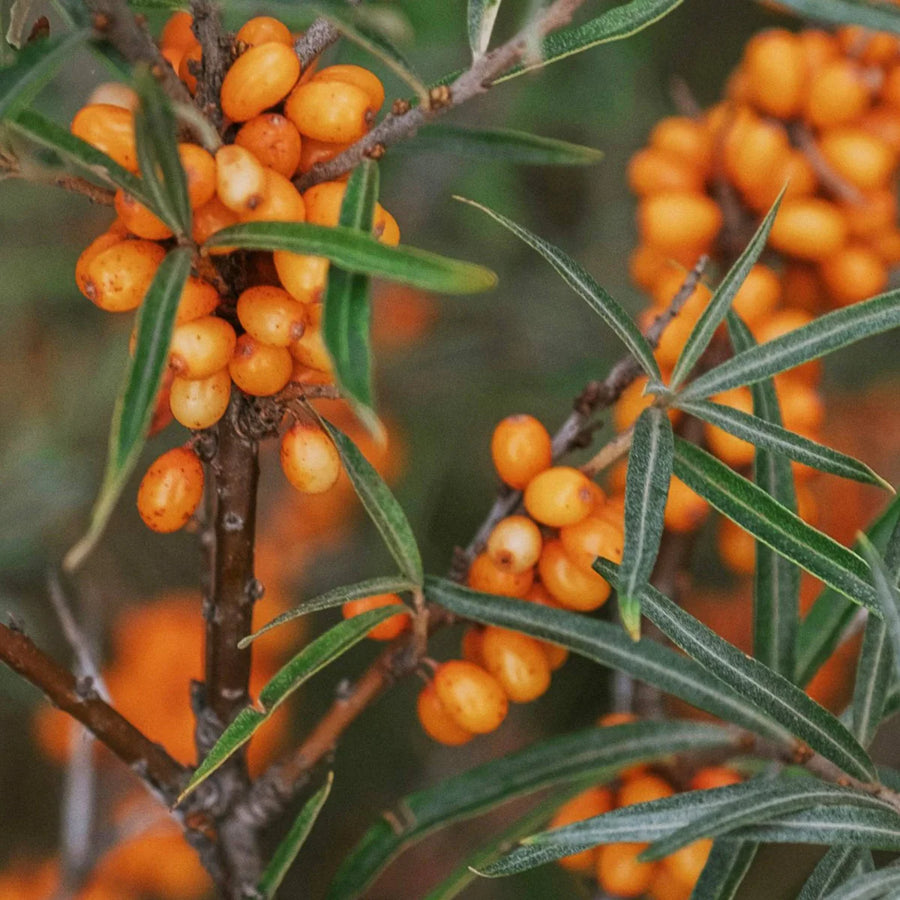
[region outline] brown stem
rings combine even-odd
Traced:
[[[194,20],[192,28],[202,48],[202,57],[200,63],[194,102],[201,113],[221,131],[223,126],[223,118],[219,100],[224,76],[233,59],[233,42],[231,36],[224,32],[219,8],[208,0],[191,0],[191,12]]]
[[[317,18],[294,44],[294,49],[301,63],[302,70],[306,70],[318,57],[322,52],[337,41],[340,37],[340,33],[327,19]]]

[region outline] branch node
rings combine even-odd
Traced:
[[[447,85],[440,85],[429,90],[428,95],[429,109],[434,111],[451,106],[453,101],[450,87]]]
[[[404,115],[411,109],[411,105],[408,100],[399,98],[394,100],[391,109],[391,114],[398,117]]]

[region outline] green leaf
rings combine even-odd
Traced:
[[[417,586],[414,582],[400,576],[385,576],[370,579],[357,583],[336,588],[305,601],[300,605],[277,616],[255,632],[241,639],[237,645],[242,649],[264,634],[280,625],[311,613],[341,605],[348,601],[378,594],[411,591]]]
[[[715,841],[706,863],[694,888],[690,900],[733,900],[755,857],[758,847],[755,843],[720,841]]]
[[[474,60],[480,58],[487,50],[500,4],[500,0],[468,0],[467,20],[469,43]]]
[[[829,892],[849,879],[856,871],[867,851],[857,847],[847,846],[836,846],[829,849],[817,865],[797,896],[797,900],[823,900]]]
[[[827,900],[888,900],[892,896],[896,896],[900,888],[900,867],[894,865],[858,876],[848,881],[826,895]]]
[[[37,40],[27,45],[16,54],[12,64],[0,69],[0,119],[5,118],[10,109],[18,105],[27,103],[66,60],[77,46],[85,42],[90,32],[83,30],[78,30],[62,37]],[[5,35],[0,36],[5,42]]]
[[[592,277],[582,266],[561,250],[499,213],[479,203],[459,196],[454,197],[458,200],[482,211],[502,225],[544,257],[563,279],[606,323],[626,346],[647,374],[653,379],[659,380],[662,376],[650,345],[627,313]]]
[[[674,402],[675,406],[755,446],[784,456],[822,471],[859,482],[878,486],[893,492],[891,485],[866,465],[854,458],[756,416],[728,406],[704,400],[683,400],[676,398]]]
[[[711,341],[716,330],[725,318],[737,293],[765,246],[784,193],[783,187],[772,207],[739,257],[722,280],[688,337],[678,357],[669,382],[670,390],[675,391],[690,374]]]
[[[700,376],[684,388],[681,396],[686,399],[701,399],[738,386],[758,381],[900,325],[900,290],[894,290],[865,301],[830,312],[791,332],[742,352]]]
[[[544,38],[541,48],[541,58],[518,66],[496,79],[494,83],[505,81],[535,69],[540,68],[602,44],[627,38],[650,26],[681,5],[684,0],[632,0],[603,13],[580,25],[556,31]]]
[[[874,30],[900,33],[900,14],[894,5],[876,0],[819,0],[779,0],[781,6],[787,8],[803,18],[836,25],[855,24]]]
[[[517,797],[526,796],[551,785],[608,781],[623,769],[638,762],[648,762],[674,754],[727,745],[731,739],[725,729],[700,723],[643,721],[622,725],[588,729],[539,742],[407,796],[398,801],[393,824],[382,818],[377,822],[344,860],[329,890],[328,900],[347,900],[361,896],[367,887],[397,854],[441,827],[471,818]]]
[[[290,695],[327,665],[340,657],[366,636],[369,630],[396,612],[390,607],[379,607],[339,623],[312,641],[279,670],[260,692],[257,704],[242,709],[224,731],[197,768],[176,801],[176,806],[248,741]]]
[[[787,732],[753,704],[712,678],[704,668],[658,642],[644,638],[635,643],[616,625],[566,610],[550,608],[516,599],[476,592],[450,581],[429,576],[425,579],[428,598],[464,618],[523,632],[561,645],[588,659],[629,675],[721,718],[781,742],[790,737]]]
[[[754,655],[763,663],[786,677],[793,677],[795,665],[795,648],[799,614],[800,571],[795,564],[760,541],[756,541],[756,565],[754,574],[753,639]],[[754,480],[758,486],[793,514],[797,514],[797,501],[792,468],[788,459],[757,445],[754,460]],[[759,418],[776,426],[783,425],[777,394],[772,379],[765,379],[751,386],[754,411]],[[736,353],[756,345],[755,339],[736,313],[731,309],[727,317],[730,339]]]
[[[98,540],[142,451],[168,360],[169,348],[177,307],[190,270],[191,252],[186,248],[179,248],[169,253],[161,263],[137,313],[135,350],[126,367],[124,382],[117,399],[112,419],[106,468],[102,484],[93,508],[89,530],[67,553],[62,566],[69,572],[79,566]]]
[[[642,412],[637,421],[629,457],[625,495],[623,556],[621,566],[622,589],[618,596],[619,611],[624,627],[634,641],[640,638],[640,604],[638,591],[649,581],[658,553],[664,526],[664,513],[672,471],[673,445],[672,427],[666,411],[656,407],[649,407]]]
[[[878,605],[886,628],[892,650],[894,676],[900,678],[900,592],[897,587],[895,572],[889,572],[884,561],[869,539],[864,534],[858,534],[857,541],[870,568]]]
[[[349,437],[325,420],[319,419],[333,440],[356,492],[404,576],[417,587],[423,584],[424,576],[421,558],[410,524],[398,502],[382,479]]]
[[[497,283],[497,276],[488,268],[402,245],[389,248],[371,237],[340,226],[328,227],[306,223],[274,222],[250,222],[229,227],[218,231],[205,242],[205,247],[230,246],[269,251],[285,251],[326,257],[342,268],[355,272],[372,275],[441,293],[469,294],[492,289]]]
[[[800,624],[797,634],[797,669],[794,681],[804,687],[834,650],[849,625],[859,611],[855,604],[838,592],[827,587],[819,596]],[[876,546],[884,546],[887,536],[900,519],[900,495],[894,497],[886,508],[867,530],[867,534]]]
[[[545,165],[580,166],[596,164],[602,160],[603,152],[593,148],[560,140],[509,129],[476,129],[444,123],[436,123],[423,126],[412,139],[392,147],[392,152],[412,153],[437,152],[465,157],[528,165]]]
[[[373,421],[372,355],[370,337],[371,310],[369,293],[370,279],[365,275],[346,271],[335,266],[330,269],[325,295],[321,328],[324,342],[334,364],[335,375],[339,386],[354,406],[361,406],[363,420]],[[378,192],[379,180],[377,163],[365,159],[351,174],[341,206],[339,225],[368,235],[371,231]]]
[[[21,109],[5,123],[13,130],[32,141],[52,150],[65,161],[75,164],[78,169],[112,187],[119,187],[149,207],[154,202],[143,181],[102,152],[33,110]]]
[[[851,708],[853,732],[863,746],[869,746],[882,720],[888,692],[894,671],[891,647],[885,622],[870,615],[866,623],[862,648],[858,659]]]
[[[136,72],[135,85],[140,101],[134,121],[138,162],[148,192],[153,198],[152,211],[178,235],[190,234],[192,214],[187,189],[187,180],[178,154],[176,122],[169,101],[160,85],[146,67],[140,67]]]
[[[347,38],[363,48],[378,59],[398,77],[413,89],[422,102],[427,102],[429,89],[396,47],[382,34],[373,27],[372,19],[359,14],[343,0],[316,0],[303,5],[326,19]]]
[[[684,440],[675,438],[674,474],[713,506],[771,548],[796,563],[855,602],[877,611],[875,592],[868,580],[864,561],[850,550],[801,520],[756,485],[741,476],[707,452]]]
[[[280,843],[262,875],[257,888],[259,896],[265,900],[272,900],[312,829],[330,793],[333,782],[333,773],[329,772],[326,782],[306,803],[285,837]]]
[[[687,613],[650,585],[642,590],[642,603],[645,616],[678,646],[714,676],[848,774],[866,780],[875,780],[874,766],[865,751],[840,721],[810,698],[790,681],[744,653]],[[599,559],[594,568],[616,585],[619,580],[615,564]]]

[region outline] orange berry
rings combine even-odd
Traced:
[[[703,429],[709,450],[729,465],[737,468],[749,465],[753,461],[755,454],[754,445],[706,422]],[[714,402],[751,415],[753,411],[752,396],[749,387],[737,387],[719,394],[711,398]]]
[[[482,634],[482,654],[484,667],[496,678],[511,701],[518,703],[530,702],[545,693],[551,682],[551,672],[547,656],[538,641],[522,633],[489,625]]]
[[[722,214],[715,202],[701,193],[685,191],[674,191],[660,193],[643,199],[638,209],[638,225],[641,239],[667,254],[683,250],[703,252],[711,246],[722,224]]]
[[[280,43],[293,48],[293,38],[289,29],[281,22],[273,17],[265,16],[258,16],[248,20],[237,32],[235,36],[236,40],[252,47],[272,42]]]
[[[808,86],[808,77],[805,52],[796,35],[783,29],[773,29],[756,34],[747,45],[742,63],[747,73],[749,95],[756,106],[765,112],[780,118],[791,118],[801,110],[806,98]]]
[[[786,162],[791,151],[790,141],[783,125],[754,118],[739,128],[737,139],[725,141],[723,149],[723,163],[726,174],[742,192],[749,193],[770,181],[773,172],[778,171]]]
[[[868,134],[875,136],[882,140],[896,152],[900,152],[900,111],[889,106],[881,106],[869,110],[855,122],[856,126]]]
[[[321,301],[326,283],[329,263],[325,258],[294,253],[287,251],[275,251],[272,256],[280,283],[294,298],[303,303],[315,303]]]
[[[770,245],[783,253],[803,259],[816,261],[827,258],[842,246],[847,236],[847,225],[836,204],[817,198],[784,199],[775,220],[770,235]]]
[[[312,82],[336,82],[353,85],[364,91],[369,99],[371,111],[376,114],[384,102],[385,94],[384,88],[379,78],[372,72],[360,66],[345,64],[328,66],[316,72],[312,78]]]
[[[664,521],[666,529],[678,533],[684,533],[692,531],[699,527],[709,513],[709,504],[677,478],[673,478],[670,482],[669,491],[664,513]]]
[[[462,660],[451,660],[440,665],[435,673],[433,682],[438,698],[454,721],[467,731],[479,734],[495,730],[505,718],[508,708],[508,699],[500,683],[489,673],[478,665]]]
[[[481,553],[475,557],[470,567],[467,579],[468,585],[474,590],[511,597],[522,597],[530,588],[533,581],[533,569],[529,568],[517,573],[500,567],[495,564],[487,553]]]
[[[633,425],[642,412],[653,404],[654,398],[653,394],[643,394],[649,379],[645,376],[634,379],[621,393],[613,411],[613,420],[617,431],[624,431]]]
[[[121,107],[132,111],[136,110],[139,100],[135,91],[126,85],[119,82],[104,82],[94,88],[89,97],[86,105],[99,104],[104,104]]]
[[[255,396],[270,396],[281,390],[289,382],[293,366],[291,355],[285,347],[275,346],[258,341],[248,334],[243,334],[238,338],[234,352],[228,366],[231,377],[237,386],[246,393]]]
[[[766,265],[756,264],[751,268],[733,300],[731,308],[749,325],[758,322],[778,307],[781,299],[781,283],[777,274]]]
[[[868,193],[860,198],[860,202],[848,202],[841,204],[841,211],[845,218],[851,235],[855,237],[870,238],[894,228],[897,220],[897,198],[894,190],[885,189]]]
[[[373,221],[372,234],[379,242],[388,246],[397,246],[400,242],[400,232],[399,227],[394,217],[378,203],[376,206]]]
[[[248,150],[256,157],[263,166],[273,169],[286,178],[291,178],[297,170],[300,164],[302,145],[299,133],[294,125],[284,115],[269,112],[261,114],[250,119],[237,132],[234,142]]]
[[[223,369],[204,379],[194,380],[178,377],[173,379],[170,391],[170,407],[175,419],[189,429],[201,429],[208,428],[220,419],[227,409],[230,397],[231,381],[227,368]]]
[[[729,570],[738,574],[751,574],[755,571],[756,561],[756,542],[754,537],[727,517],[721,517],[717,532],[717,548],[722,561]]]
[[[889,274],[886,264],[876,251],[865,244],[856,242],[850,242],[839,249],[836,253],[822,261],[820,265],[821,278],[833,301],[840,306],[846,306],[872,297],[882,292],[887,287]]]
[[[87,268],[84,291],[85,295],[100,308],[110,312],[131,311],[140,305],[166,252],[159,244],[143,240],[125,240],[117,243],[98,253],[91,261]]]
[[[539,640],[538,642],[546,655],[551,671],[556,671],[565,663],[569,655],[568,649],[552,642]],[[555,600],[543,584],[536,581],[522,599],[552,608],[563,608],[560,604]]]
[[[348,148],[352,142],[333,143],[315,140],[314,138],[306,136],[302,141],[299,171],[304,173],[308,172],[317,164],[331,160]]]
[[[86,295],[88,276],[88,271],[90,264],[99,253],[123,241],[127,235],[127,230],[122,223],[116,220],[108,230],[93,240],[80,255],[76,263],[75,272],[75,279],[80,291]]]
[[[450,746],[456,746],[461,745],[471,740],[474,734],[459,725],[446,709],[438,696],[433,682],[429,682],[420,693],[417,702],[417,712],[420,723],[427,734],[433,739],[440,743]]]
[[[226,206],[239,214],[256,209],[263,201],[266,189],[266,170],[251,152],[240,146],[232,144],[221,147],[216,153],[215,159],[217,166],[217,189],[218,199]]]
[[[860,26],[849,25],[839,28],[836,34],[837,40],[842,50],[849,55],[857,56],[864,63],[876,66],[886,65],[892,62],[898,53],[898,42],[896,36],[883,32],[871,31]]]
[[[627,172],[628,183],[632,190],[641,197],[665,191],[702,191],[704,180],[703,173],[692,167],[684,160],[666,151],[653,147],[647,147],[634,154],[628,163]]]
[[[192,95],[196,93],[198,82],[197,77],[202,59],[202,48],[198,41],[186,49],[181,56],[178,66],[178,73],[179,77],[186,86]]]
[[[177,49],[183,51],[197,43],[197,39],[192,30],[193,19],[190,13],[183,11],[179,11],[172,14],[163,27],[160,38],[160,44],[161,48]]]
[[[137,497],[138,511],[145,524],[154,531],[165,533],[173,532],[181,528],[188,522],[202,499],[204,483],[203,467],[196,453],[187,447],[177,447],[164,453],[149,467],[140,484]]]
[[[497,473],[504,482],[514,488],[522,490],[539,473],[550,467],[552,460],[552,444],[550,436],[545,427],[534,417],[522,414],[505,417],[496,427],[493,433],[491,443],[491,454]]]
[[[688,790],[705,790],[717,788],[739,783],[743,781],[741,775],[734,770],[724,766],[708,766],[697,771],[692,777],[688,785]]]
[[[280,456],[282,468],[289,482],[299,491],[309,494],[323,493],[333,487],[337,481],[341,471],[341,461],[338,452],[330,438],[318,424],[309,422],[297,422],[282,436]]]
[[[338,224],[343,197],[346,190],[346,182],[329,181],[318,184],[304,192],[303,198],[307,211],[307,220],[312,223],[329,227],[333,227]]]
[[[648,890],[648,897],[652,900],[690,900],[693,889],[684,885],[672,877],[664,865],[660,865],[657,869],[652,882]]]
[[[622,528],[606,519],[599,517],[595,512],[577,523],[561,528],[559,532],[559,537],[569,559],[584,572],[594,574],[593,563],[599,555],[617,563],[621,562],[624,538]]]
[[[635,284],[647,291],[651,290],[657,279],[666,266],[666,256],[653,247],[645,244],[639,244],[631,253],[628,264],[630,277]]]
[[[896,228],[892,228],[886,231],[880,232],[870,239],[872,248],[886,264],[892,267],[900,263],[900,231]]]
[[[76,113],[70,128],[72,134],[90,144],[110,157],[121,166],[134,173],[138,171],[138,166],[134,127],[134,115],[131,110],[108,104],[91,104],[83,107]]]
[[[782,290],[784,301],[787,306],[804,310],[810,312],[817,312],[824,306],[825,298],[824,288],[819,277],[818,271],[814,266],[800,263],[790,263],[784,270],[782,274]]]
[[[206,149],[199,145],[191,143],[179,143],[178,150],[180,160],[186,176],[189,200],[191,208],[195,210],[212,200],[216,192],[216,163],[214,158]]]
[[[672,796],[675,792],[672,786],[666,779],[648,772],[641,772],[634,777],[625,780],[619,789],[617,796],[617,806],[622,807],[659,800]]]
[[[704,174],[710,169],[713,157],[713,144],[707,131],[702,124],[688,117],[674,116],[664,118],[655,125],[649,137],[649,145],[680,158],[694,169]]]
[[[530,570],[538,561],[542,545],[542,538],[539,528],[530,518],[520,515],[514,515],[501,520],[493,529],[487,541],[486,552],[492,563],[502,570],[517,574]]]
[[[305,207],[301,195],[289,179],[272,169],[265,169],[265,189],[261,200],[255,208],[243,210],[240,214],[240,221],[281,221],[296,222],[305,220]]]
[[[326,347],[319,327],[310,324],[304,331],[301,337],[293,341],[288,348],[292,357],[300,363],[309,368],[329,375],[333,375],[333,363]]]
[[[784,373],[775,377],[775,385],[783,423],[787,429],[799,431],[815,431],[822,426],[824,419],[824,405],[820,393],[810,383],[797,378],[789,373]]]
[[[609,727],[624,724],[630,724],[638,721],[638,717],[634,714],[629,712],[612,712],[603,715],[597,720],[597,725],[601,727]]]
[[[590,487],[590,481],[580,470],[567,466],[556,466],[542,471],[529,481],[524,493],[524,505],[530,516],[540,523],[554,527],[561,527],[579,522],[589,514],[594,506],[595,496]]]
[[[237,303],[237,314],[241,324],[247,332],[258,341],[277,346],[287,347],[304,333],[307,317],[307,313],[304,305],[296,301],[283,289],[267,284],[246,289],[239,297]]]
[[[818,190],[818,177],[812,165],[803,152],[791,149],[776,167],[772,170],[767,179],[759,183],[744,193],[744,199],[751,208],[760,213],[767,213],[784,187],[784,199],[809,196]]]
[[[181,295],[176,313],[175,325],[179,325],[198,318],[209,315],[217,309],[221,298],[215,288],[207,282],[194,276],[189,276]]]
[[[199,379],[206,378],[227,366],[235,348],[237,339],[233,327],[224,319],[213,316],[203,316],[176,326],[173,331],[169,353],[169,365],[177,375],[190,379]]]
[[[299,85],[293,90],[285,103],[285,114],[296,126],[301,135],[332,143],[346,143],[356,141],[365,134],[375,111],[368,93],[355,85],[337,81],[313,81]]]
[[[806,119],[817,128],[828,128],[849,123],[858,118],[866,111],[870,103],[870,91],[865,79],[864,72],[856,61],[844,58],[839,58],[826,63],[812,80],[804,111]]]
[[[807,28],[796,34],[804,53],[809,71],[816,78],[820,77],[821,70],[832,60],[839,56],[841,52],[834,35],[821,29]]]
[[[646,843],[612,843],[600,847],[597,852],[596,865],[597,880],[602,890],[608,894],[622,898],[634,898],[639,897],[646,892],[652,883],[657,871],[658,863],[647,863],[638,861],[637,857],[650,845]]]
[[[885,188],[893,175],[897,159],[895,151],[884,141],[857,127],[832,128],[821,136],[819,145],[822,155],[837,175],[861,191],[870,191]]]
[[[172,232],[167,225],[144,205],[119,188],[115,193],[114,204],[118,217],[130,232],[138,237],[153,241],[163,240],[172,237]]]
[[[587,572],[575,564],[566,553],[560,541],[553,540],[545,542],[538,565],[538,569],[543,585],[563,607],[580,611],[590,611],[598,608],[605,603],[611,592],[610,585],[596,572]]]
[[[240,221],[238,213],[224,205],[218,197],[214,197],[202,206],[194,210],[192,225],[192,237],[196,243],[202,244],[215,233]],[[221,255],[233,252],[233,248],[213,248],[208,251],[211,255]]]
[[[708,858],[712,845],[712,839],[701,839],[674,852],[662,860],[662,865],[672,878],[684,886],[692,889],[699,878]]]
[[[566,802],[555,813],[549,824],[549,829],[556,829],[610,812],[614,808],[613,795],[608,788],[599,786],[589,788]],[[557,859],[558,864],[571,871],[593,873],[598,848],[592,848],[587,850]]]
[[[300,62],[292,46],[276,42],[268,42],[252,47],[241,55],[230,68],[223,79],[221,94],[222,111],[232,121],[245,122],[277,104],[291,92],[300,75]]]
[[[399,605],[405,609],[405,605],[398,595],[393,593],[385,593],[352,600],[345,602],[342,607],[342,615],[345,620],[377,608],[388,606]],[[370,630],[366,635],[371,639],[382,641],[390,641],[397,637],[409,627],[411,617],[405,612],[385,619]]]
[[[468,661],[484,667],[484,661],[482,651],[482,639],[484,630],[481,626],[475,625],[471,625],[466,630],[463,635],[461,643],[461,654],[462,658]]]

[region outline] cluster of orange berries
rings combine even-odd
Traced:
[[[375,74],[357,65],[301,68],[290,30],[276,19],[263,16],[248,20],[235,35],[235,59],[224,78],[220,100],[229,141],[211,153],[197,143],[179,143],[178,150],[187,180],[194,240],[200,245],[220,229],[242,222],[269,221],[307,222],[333,228],[338,222],[346,181],[323,182],[301,193],[290,179],[335,156],[366,133],[384,100],[384,88]],[[192,273],[180,299],[170,348],[169,369],[154,427],[160,429],[173,417],[190,430],[210,427],[226,412],[233,385],[250,396],[272,396],[291,382],[328,384],[333,378],[332,364],[321,335],[322,302],[329,266],[328,259],[283,251],[248,257],[248,286],[236,297],[221,296],[212,282]],[[79,256],[75,277],[81,292],[100,308],[116,313],[139,307],[174,235],[148,208],[120,189],[115,196],[116,221]],[[139,172],[134,127],[135,93],[121,84],[102,85],[73,119],[71,131],[135,174]],[[153,464],[145,492],[156,497],[141,512],[150,528],[166,531],[182,526],[194,511],[185,498],[199,497],[197,463],[183,447]],[[309,494],[329,490],[340,473],[340,460],[330,440],[315,423],[299,422],[283,436],[281,460],[289,482]],[[177,12],[166,23],[160,40],[162,53],[193,92],[202,53],[188,12]],[[377,204],[372,235],[385,244],[398,244],[400,232],[393,217]],[[211,254],[230,254],[233,248],[215,248]],[[170,488],[180,484],[180,500]]]
[[[634,898],[644,896],[657,900],[688,900],[707,860],[712,842],[703,838],[656,862],[643,862],[637,858],[649,845],[645,843],[613,843],[583,851],[560,859],[559,863],[568,870],[595,878],[604,894],[613,898]],[[609,812],[614,809],[661,799],[674,795],[676,791],[669,780],[640,764],[623,772],[616,786],[605,784],[589,788],[564,804],[550,822],[549,828],[558,828]],[[709,766],[696,771],[686,786],[686,790],[705,790],[739,783],[743,778],[734,770],[721,766]],[[603,717],[598,724],[608,726],[634,721],[633,715],[615,713]]]

